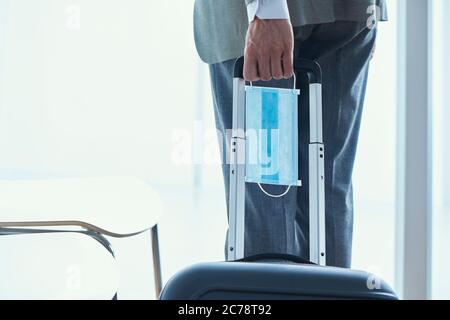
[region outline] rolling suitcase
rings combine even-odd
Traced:
[[[267,254],[244,258],[245,188],[246,178],[245,91],[245,82],[243,78],[243,57],[236,61],[234,73],[233,96],[233,116],[232,157],[230,175],[229,225],[227,262],[202,263],[189,267],[173,276],[166,285],[160,296],[161,300],[293,300],[316,299],[377,299],[397,300],[396,296],[392,289],[381,279],[365,272],[326,266],[325,227],[325,192],[324,165],[325,149],[322,138],[322,72],[319,64],[314,61],[299,59],[295,61],[296,86],[309,102],[310,134],[309,157],[309,182],[310,248],[309,261],[296,256],[281,254]]]

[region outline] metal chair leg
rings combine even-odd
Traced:
[[[152,252],[153,258],[154,276],[155,288],[156,296],[158,299],[160,295],[162,290],[162,275],[161,266],[160,255],[159,244],[158,231],[158,227],[156,224],[151,230]]]

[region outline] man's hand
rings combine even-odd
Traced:
[[[261,20],[256,17],[250,25],[247,33],[244,64],[244,79],[248,81],[257,81],[259,80],[268,81],[273,78],[278,80],[284,78],[290,78],[293,74],[293,51],[294,43],[292,26],[289,20],[282,19],[268,20]]]

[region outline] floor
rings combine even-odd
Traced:
[[[161,194],[165,208],[165,212],[160,224],[160,243],[164,283],[179,270],[196,262],[219,261],[224,259],[224,243],[226,228],[225,203],[222,188],[214,187],[195,188],[184,186],[177,187],[160,185],[155,187]],[[355,205],[356,214],[355,222],[353,268],[375,273],[392,285],[394,284],[395,238],[395,216],[392,204],[372,203],[356,200]],[[150,233],[146,233],[129,239],[111,239],[116,255],[120,272],[119,285],[119,299],[155,299]],[[450,275],[448,271],[450,264],[450,252],[448,248],[450,241],[450,208],[436,208],[434,219],[433,275],[433,298],[450,298]],[[95,256],[91,259],[95,264]],[[0,265],[0,272],[4,269]]]

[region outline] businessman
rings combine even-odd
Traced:
[[[268,84],[276,84],[275,80],[291,78],[293,72],[293,58],[304,58],[317,60],[323,68],[323,126],[324,142],[327,147],[325,160],[327,265],[350,268],[351,260],[353,221],[352,176],[370,61],[375,46],[376,22],[388,19],[384,0],[196,0],[194,18],[195,41],[199,55],[210,67],[216,125],[224,138],[226,130],[232,128],[232,83],[234,62],[237,57],[245,55],[244,78],[249,81],[272,81]],[[294,188],[282,199],[267,198],[256,185],[248,184],[246,188],[246,223],[245,256],[261,253],[287,253],[308,258],[309,250],[308,188]],[[307,123],[300,122],[299,148],[300,152],[300,179],[307,181],[308,164],[307,160],[308,148]],[[229,167],[223,158],[223,168],[227,202],[229,191]],[[276,194],[284,191],[283,187],[267,186],[268,190]]]

